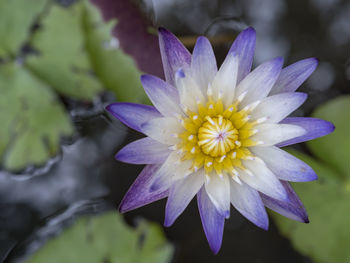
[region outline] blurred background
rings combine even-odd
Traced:
[[[342,263],[350,262],[350,151],[349,131],[350,127],[350,0],[307,0],[303,1],[283,0],[195,0],[54,0],[0,0],[0,260],[4,262],[189,262],[222,262],[275,263],[286,262]],[[138,133],[127,128],[104,111],[104,106],[116,101],[148,103],[138,78],[143,72],[163,77],[157,35],[159,25],[175,33],[191,51],[198,35],[206,35],[211,41],[220,64],[237,34],[249,25],[257,30],[257,41],[254,66],[277,56],[284,56],[286,65],[307,57],[317,57],[320,62],[318,68],[299,90],[309,93],[309,100],[293,115],[318,117],[335,122],[336,130],[332,135],[289,149],[292,153],[309,163],[319,175],[319,181],[293,185],[304,203],[309,214],[311,224],[302,224],[271,213],[269,231],[260,230],[232,209],[230,219],[226,221],[222,249],[215,257],[208,247],[194,200],[171,228],[163,228],[165,200],[160,201],[123,215],[117,212],[119,202],[143,167],[120,163],[114,160],[114,154],[127,143],[141,137]]]

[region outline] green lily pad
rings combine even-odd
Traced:
[[[31,74],[24,68],[16,64],[8,64],[0,66],[0,121],[1,125],[0,134],[0,152],[1,162],[6,169],[11,170],[16,170],[24,168],[29,164],[39,165],[43,163],[51,156],[55,155],[59,149],[59,141],[61,136],[70,136],[73,132],[73,128],[69,117],[58,100],[54,92],[44,83]]]
[[[318,139],[310,141],[307,144],[314,155],[341,173],[341,176],[350,178],[350,141],[349,137],[350,125],[350,96],[342,96],[324,104],[317,108],[313,115],[315,117],[327,120],[333,122],[336,128],[333,133]]]
[[[74,225],[67,229],[57,237],[52,239],[33,255],[29,258],[28,263],[48,263],[59,263],[63,262],[70,263],[82,262],[87,263],[106,262],[131,263],[161,263],[170,262],[173,252],[173,247],[167,242],[161,229],[158,225],[144,221],[140,222],[136,230],[125,224],[121,215],[114,212],[110,212],[102,215],[91,217],[83,217],[76,221]]]
[[[44,10],[45,5],[49,2],[46,0],[38,0],[30,2],[26,0],[0,0],[0,57],[9,56],[15,56],[26,41],[28,37],[30,28],[34,22],[39,13]]]
[[[31,71],[51,85],[59,93],[73,98],[90,100],[104,88],[108,89],[115,93],[118,101],[130,101],[139,102],[145,100],[145,94],[143,90],[139,79],[140,73],[131,57],[122,52],[117,46],[117,40],[112,38],[111,33],[111,29],[115,25],[115,21],[105,23],[96,7],[93,6],[90,2],[86,1],[80,1],[67,8],[57,5],[53,5],[45,15],[42,20],[41,27],[33,36],[30,43],[39,52],[37,56],[31,56],[27,58],[26,65]]]
[[[350,243],[350,230],[349,226],[350,218],[350,193],[348,185],[342,183],[336,171],[320,161],[301,153],[295,151],[291,151],[292,154],[309,164],[319,176],[319,181],[304,183],[294,183],[293,187],[303,202],[309,214],[310,224],[305,224],[287,219],[275,213],[273,215],[280,232],[290,239],[296,249],[303,254],[310,257],[317,263],[342,262],[350,262],[350,250],[347,248]]]
[[[47,83],[61,94],[72,98],[90,100],[98,93],[102,91],[102,86],[98,79],[94,76],[86,49],[82,20],[84,14],[84,10],[81,3],[65,8],[54,3],[44,15],[41,20],[41,27],[33,34],[30,44],[38,51],[38,55],[28,56],[25,62],[26,66],[36,75]]]
[[[85,14],[83,17],[83,23],[87,50],[95,73],[102,83],[105,88],[111,91],[115,94],[118,101],[137,102],[146,102],[146,95],[142,87],[140,80],[141,72],[138,70],[134,60],[129,56],[125,54],[122,50],[118,48],[118,40],[114,38],[111,38],[112,33],[111,32],[117,21],[113,20],[108,23],[104,23],[100,11],[88,2],[85,2]]]

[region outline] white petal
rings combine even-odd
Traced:
[[[282,67],[283,62],[283,58],[277,58],[272,60],[271,60],[262,64],[255,69],[244,78],[238,85],[236,89],[236,95],[237,99],[243,93],[248,92],[244,99],[240,104],[241,109],[242,108],[253,102],[260,100],[267,96],[278,77]]]
[[[177,181],[170,189],[168,198],[166,206],[165,219],[164,226],[170,226],[184,210],[203,185],[204,181],[204,173],[203,169],[199,171],[190,175],[186,178],[182,180]]]
[[[244,167],[250,171],[254,175],[250,175],[244,172],[240,171],[240,178],[246,183],[250,186],[259,191],[273,198],[280,200],[287,200],[287,194],[284,188],[280,182],[276,177],[263,163],[256,161],[243,161]]]
[[[168,117],[173,117],[177,114],[178,115],[184,115],[179,105],[180,101],[178,91],[174,87],[162,80],[157,77],[150,75],[142,75],[141,78],[141,82],[148,96],[153,104],[162,115]]]
[[[197,111],[197,102],[204,104],[205,100],[204,94],[202,92],[192,77],[191,78],[190,72],[185,72],[181,69],[179,69],[176,73],[175,79],[176,81],[176,86],[179,91],[180,99],[181,104],[186,107],[195,112]]]
[[[271,171],[281,180],[297,182],[311,181],[317,179],[317,176],[313,169],[305,163],[292,155],[277,147],[273,146],[269,147],[251,147],[250,150],[264,161]]]
[[[302,127],[294,125],[286,124],[260,124],[255,127],[256,130],[258,130],[257,134],[251,137],[252,140],[256,141],[261,143],[261,146],[269,146],[277,144],[280,142],[294,138],[303,135],[306,131]]]
[[[167,117],[163,117],[165,118],[156,118],[149,121],[145,123],[141,126],[141,131],[146,135],[153,139],[165,144],[172,145],[176,144],[180,141],[177,137],[178,134],[183,132],[184,130],[179,121],[175,118]]]
[[[230,186],[229,179],[227,175],[222,175],[224,176],[220,177],[213,173],[214,174],[210,175],[210,180],[205,184],[205,188],[208,195],[220,214],[228,218],[230,213]]]
[[[260,104],[252,111],[250,115],[251,115],[252,119],[257,119],[265,117],[268,119],[264,123],[277,123],[286,117],[295,110],[302,104],[303,104],[307,97],[307,94],[304,93],[294,92],[286,93],[281,93],[277,95],[270,96],[262,100]]]
[[[155,180],[152,186],[152,191],[158,190],[161,189],[167,189],[171,187],[176,181],[183,179],[192,173],[192,170],[190,169],[192,165],[192,160],[182,161],[180,159],[176,159],[168,162],[164,169],[166,169],[166,171],[160,170],[158,174],[160,175],[155,179]],[[174,162],[170,164],[169,163],[169,162]]]
[[[162,189],[166,190],[170,185],[169,181],[170,182],[177,166],[181,163],[180,159],[180,155],[174,151],[173,151],[166,160],[155,173],[154,177],[154,181],[152,185],[151,186],[151,191],[154,191]]]
[[[216,60],[212,47],[208,39],[204,37],[199,37],[194,48],[192,57],[191,68],[193,75],[193,77],[201,90],[203,94],[205,94],[209,83],[211,83],[217,71],[217,67]]]
[[[229,53],[227,57],[221,66],[214,79],[212,85],[213,95],[214,101],[221,97],[223,100],[224,106],[227,107],[232,104],[234,99],[236,83],[237,79],[238,67],[238,57],[233,53]]]
[[[232,205],[244,216],[249,220],[258,226],[264,229],[268,229],[268,217],[264,205],[258,192],[254,189],[250,187],[245,183],[239,184],[232,180],[230,180],[231,187],[230,192]]]

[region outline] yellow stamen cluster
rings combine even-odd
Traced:
[[[205,173],[209,175],[213,172],[220,176],[225,172],[233,176],[237,176],[237,172],[236,168],[245,169],[242,164],[241,160],[254,158],[248,147],[256,145],[258,143],[249,138],[258,131],[253,127],[259,122],[250,120],[249,114],[253,108],[248,106],[241,110],[238,110],[239,100],[225,109],[220,98],[215,102],[210,98],[206,105],[197,104],[198,108],[197,112],[186,110],[186,118],[182,118],[182,124],[186,131],[179,135],[182,140],[180,144],[175,147],[183,152],[183,160],[192,160],[192,170],[196,171],[204,166]]]

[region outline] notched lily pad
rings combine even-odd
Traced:
[[[97,9],[89,1],[85,0],[76,3],[67,8],[57,5],[53,5],[45,15],[41,22],[41,26],[33,36],[30,42],[33,47],[38,51],[38,55],[27,57],[26,64],[30,70],[48,83],[61,94],[72,98],[90,100],[104,88],[108,89],[116,94],[118,101],[128,101],[139,102],[144,100],[145,96],[139,79],[140,73],[131,57],[123,53],[118,47],[118,41],[111,36],[111,30],[115,22],[104,23]]]
[[[93,75],[91,65],[85,47],[85,42],[84,33],[82,25],[82,17],[84,13],[81,3],[65,8],[54,3],[43,16],[41,20],[40,27],[33,35],[30,44],[40,53],[36,56],[28,56],[25,64],[33,73],[43,80],[48,83],[58,92],[63,95],[77,99],[91,100],[96,94],[103,89],[98,79]]]
[[[50,263],[60,262],[74,263],[77,262],[93,263],[100,262],[141,263],[161,263],[170,262],[173,252],[173,248],[166,240],[159,226],[155,224],[144,221],[143,220],[135,230],[124,223],[122,216],[114,212],[110,212],[102,215],[91,217],[84,217],[76,221],[74,225],[67,229],[57,237],[52,239],[32,256],[26,261],[30,263],[52,262]]]
[[[0,152],[1,162],[4,167],[9,170],[15,170],[22,169],[29,164],[39,165],[43,163],[51,156],[55,155],[59,148],[59,141],[62,136],[70,136],[73,132],[72,124],[69,117],[64,110],[53,91],[44,83],[31,74],[24,68],[16,64],[9,64],[0,66],[0,121],[1,125],[0,134]]]
[[[85,6],[84,5],[85,10],[83,18],[83,25],[85,34],[86,46],[93,68],[97,76],[100,80],[105,88],[111,91],[115,94],[118,101],[137,102],[146,102],[146,95],[141,85],[140,78],[141,72],[138,70],[134,60],[123,52],[119,47],[118,40],[111,37],[113,28],[117,22],[113,20],[107,23],[104,22],[100,13],[97,8],[92,5],[88,2],[84,2]]]

